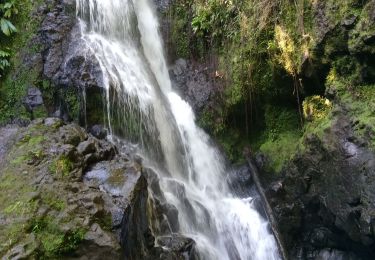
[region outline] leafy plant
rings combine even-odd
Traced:
[[[13,33],[17,32],[17,29],[9,19],[13,16],[17,14],[18,14],[18,10],[16,6],[15,0],[9,0],[4,3],[0,5],[0,26],[2,33],[6,35],[6,36],[10,36]]]
[[[223,43],[227,39],[233,38],[237,32],[236,28],[238,25],[237,21],[238,17],[237,10],[235,6],[231,1],[221,0],[209,0],[206,4],[202,6],[198,6],[198,10],[192,20],[191,24],[193,31],[198,38],[204,38],[210,42],[219,42]]]
[[[0,71],[2,71],[6,69],[6,68],[10,66],[10,64],[8,60],[10,56],[10,53],[7,51],[0,50]],[[1,73],[0,76],[1,78]]]
[[[11,17],[17,14],[18,14],[18,10],[16,6],[16,0],[0,0],[0,35],[1,33],[7,36],[12,36],[10,35],[17,32],[16,28],[10,20]],[[6,68],[10,66],[9,60],[11,53],[7,50],[6,50],[0,46],[0,78],[2,77],[2,73]]]

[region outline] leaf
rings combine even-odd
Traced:
[[[13,5],[13,3],[8,2],[4,4],[4,9],[10,9]]]
[[[7,21],[8,20],[6,20],[2,18],[1,18],[0,22],[0,26],[1,30],[5,35],[9,36],[11,33],[8,26]]]
[[[0,21],[0,26],[1,30],[6,36],[10,36],[13,33],[17,32],[17,30],[13,24],[8,20],[4,18],[1,18]]]
[[[8,60],[4,59],[0,59],[0,70],[4,70],[6,68],[10,66],[10,64]]]
[[[5,56],[5,58],[10,56],[10,53],[6,51],[0,50],[0,58],[4,58]]]
[[[4,17],[6,18],[10,18],[12,13],[11,9],[9,9],[4,13]]]

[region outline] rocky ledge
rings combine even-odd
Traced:
[[[194,249],[195,243],[190,239],[177,235],[164,236],[157,239],[159,246],[154,245],[156,240],[151,232],[148,208],[149,198],[147,177],[152,170],[143,167],[140,159],[135,155],[118,152],[113,144],[103,139],[99,139],[88,133],[82,128],[74,124],[66,124],[57,118],[34,120],[28,127],[9,126],[0,129],[3,138],[0,139],[0,256],[4,259],[31,259],[64,257],[64,259],[120,259],[124,257],[128,259],[185,259],[183,255],[189,255]]]

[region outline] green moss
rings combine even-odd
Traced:
[[[219,134],[216,138],[218,142],[224,151],[230,161],[235,164],[240,164],[245,162],[245,158],[243,155],[243,150],[246,146],[248,144],[248,140],[241,137],[241,133],[237,131],[233,130],[227,132]]]
[[[34,187],[25,184],[26,180],[28,177],[23,164],[19,164],[14,167],[11,165],[5,168],[0,177],[0,191],[7,191],[0,194],[0,210],[5,216],[11,220],[5,225],[0,225],[1,230],[0,235],[0,253],[1,255],[6,252],[9,248],[20,240],[24,238],[26,226],[25,222],[33,215],[39,202],[30,196],[34,191]]]
[[[375,151],[375,85],[363,85],[359,86],[356,86],[355,90],[351,93],[347,93],[344,95],[342,95],[342,100],[349,106],[350,110],[349,116],[350,115],[354,124],[354,129],[357,135],[361,137],[368,142],[371,149]]]
[[[353,120],[356,133],[365,140],[370,140],[372,147],[375,142],[374,115],[374,92],[373,80],[375,73],[370,58],[361,56],[363,53],[374,54],[373,44],[366,43],[366,37],[374,34],[374,22],[369,11],[374,9],[373,1],[346,0],[342,1],[329,0],[323,1],[298,0],[292,4],[287,1],[233,1],[224,4],[219,1],[174,1],[174,21],[181,21],[171,28],[174,36],[183,38],[173,41],[183,50],[188,46],[197,46],[203,42],[205,48],[191,56],[199,60],[214,60],[218,71],[224,75],[222,79],[217,79],[223,90],[215,98],[215,107],[206,107],[198,120],[199,125],[212,134],[227,153],[231,161],[241,161],[243,148],[250,147],[253,152],[260,151],[269,155],[271,162],[269,167],[271,171],[280,171],[282,167],[303,145],[304,138],[311,134],[323,138],[324,133],[332,126],[333,118],[332,111],[337,104],[349,110],[349,115]],[[214,19],[209,19],[213,13],[220,18],[223,10],[229,15],[231,4],[237,6],[231,21],[222,20],[225,25],[219,26]],[[298,105],[303,108],[306,121],[302,129],[299,123]],[[231,24],[231,37],[225,37],[225,27]],[[352,25],[344,25],[343,21],[357,17]],[[296,97],[296,86],[299,86],[299,101]],[[336,97],[328,101],[326,93]],[[322,29],[321,18],[328,24]],[[194,31],[192,35],[185,35],[190,30]],[[221,10],[214,9],[217,5],[221,6]],[[324,79],[330,69],[327,80]]]
[[[40,106],[38,107],[33,110],[32,117],[34,119],[42,118],[46,118],[48,115],[48,113],[45,107],[44,106]]]
[[[198,125],[216,136],[223,134],[226,127],[224,120],[225,116],[223,115],[224,111],[221,109],[214,110],[210,108],[205,108],[202,113],[199,119],[198,120]]]
[[[43,195],[42,202],[49,206],[51,208],[57,211],[61,211],[66,208],[66,202],[58,197],[60,196],[59,195],[53,192],[46,191]]]
[[[57,159],[50,165],[49,169],[51,173],[52,174],[63,177],[68,177],[71,171],[73,170],[74,166],[72,162],[65,156],[61,156],[61,157]]]
[[[0,109],[2,112],[0,115],[0,123],[3,123],[15,118],[26,119],[30,119],[32,116],[26,109],[22,103],[22,98],[26,95],[26,91],[28,87],[33,85],[37,86],[40,79],[39,70],[37,67],[25,68],[23,57],[26,51],[31,55],[34,53],[40,53],[42,47],[32,42],[31,40],[38,31],[42,16],[31,18],[33,11],[40,6],[43,1],[41,0],[34,1],[28,0],[18,0],[16,2],[19,12],[14,21],[15,26],[18,28],[18,32],[12,38],[0,38],[0,47],[5,46],[10,49],[12,53],[12,57],[10,61],[11,65],[5,78],[0,79]],[[38,117],[42,115],[38,111],[36,115]]]
[[[69,115],[74,119],[75,119],[77,123],[79,118],[81,107],[80,108],[81,103],[80,100],[80,96],[77,89],[69,88],[65,89],[60,89],[60,98],[66,103]]]
[[[299,140],[301,136],[299,132],[287,132],[283,133],[280,133],[276,139],[272,138],[267,139],[267,141],[261,145],[259,150],[263,153],[267,155],[271,160],[269,165],[267,165],[268,171],[275,173],[279,173],[282,169],[286,162],[287,162],[293,158],[299,144]]]
[[[175,4],[170,11],[172,13],[168,13],[164,16],[171,16],[173,17],[171,22],[173,25],[170,38],[173,45],[170,47],[175,48],[174,53],[176,57],[188,58],[190,55],[189,36],[187,35],[188,29],[187,21],[189,21],[188,13],[182,9],[177,7]]]
[[[48,259],[67,254],[74,251],[79,245],[83,239],[86,232],[86,229],[78,229],[67,233],[61,230],[58,224],[55,220],[49,217],[44,217],[38,218],[32,220],[30,224],[30,231],[36,234],[42,245],[42,249],[38,256],[40,258],[46,258]]]
[[[7,220],[6,225],[0,223],[0,255],[4,255],[13,245],[25,243],[26,237],[36,241],[38,251],[35,257],[39,259],[59,259],[75,250],[79,245],[87,230],[81,226],[84,224],[72,218],[72,212],[67,209],[66,194],[64,189],[67,179],[60,177],[69,174],[73,166],[65,156],[57,158],[52,154],[45,154],[46,149],[45,145],[50,144],[53,139],[54,128],[49,128],[40,123],[32,125],[26,129],[20,129],[18,140],[8,154],[0,176],[0,211]],[[34,185],[36,179],[41,178],[53,163],[60,176],[54,176],[54,182],[47,185]],[[11,163],[9,158],[17,158]],[[103,223],[107,223],[107,219],[103,218]]]
[[[42,136],[34,136],[30,138],[28,142],[29,147],[30,146],[34,146],[39,144],[44,141],[44,137]]]
[[[265,109],[265,130],[261,135],[252,140],[252,148],[260,151],[270,158],[270,163],[267,165],[268,171],[276,173],[280,172],[284,164],[292,158],[296,151],[302,135],[302,132],[300,128],[298,115],[293,108],[274,106],[267,105]]]
[[[87,90],[86,97],[86,103],[84,108],[83,104],[85,102],[81,102],[82,105],[80,117],[81,123],[83,124],[87,123],[89,125],[101,124],[105,124],[106,119],[104,115],[106,114],[105,111],[106,107],[105,100],[105,93],[102,93],[103,89],[93,89],[91,90]]]

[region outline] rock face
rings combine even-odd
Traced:
[[[103,79],[100,66],[93,52],[88,49],[84,43],[75,10],[75,0],[64,0],[52,1],[48,0],[42,5],[32,4],[38,8],[30,11],[30,19],[36,19],[41,22],[35,31],[24,32],[33,35],[20,52],[19,60],[21,64],[12,71],[12,79],[29,78],[26,89],[26,94],[21,101],[29,113],[31,119],[50,115],[61,118],[67,121],[73,120],[91,125],[102,123],[102,109]],[[95,111],[87,118],[86,110]],[[30,71],[30,75],[23,75],[23,71]],[[43,109],[43,115],[38,111]],[[31,51],[34,47],[38,51]]]
[[[351,121],[347,115],[348,111],[341,107],[337,107],[334,112],[335,116],[332,126],[325,130],[322,137],[312,134],[305,138],[305,148],[281,173],[285,176],[280,180],[271,184],[268,195],[279,223],[280,232],[285,241],[285,245],[291,253],[292,258],[298,256],[303,259],[320,259],[318,255],[324,259],[373,259],[375,255],[375,235],[374,231],[375,219],[375,209],[374,205],[375,197],[375,154],[366,147],[366,140],[356,137],[353,128],[357,122]],[[338,253],[334,250],[344,251]]]

